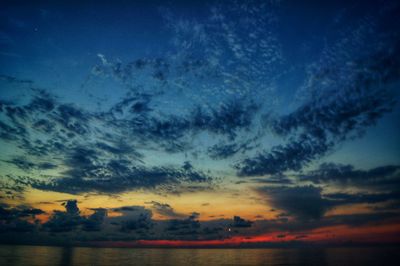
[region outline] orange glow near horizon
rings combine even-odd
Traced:
[[[61,204],[63,201],[74,198],[78,201],[79,208],[82,215],[89,215],[92,213],[91,208],[107,208],[109,211],[109,216],[118,216],[119,212],[113,212],[111,209],[123,206],[143,206],[148,209],[152,210],[152,201],[170,204],[174,211],[184,216],[188,216],[195,211],[200,213],[199,221],[205,221],[224,218],[231,219],[234,215],[239,215],[243,218],[250,220],[254,220],[257,215],[261,215],[265,219],[272,219],[276,217],[276,213],[268,211],[272,208],[264,202],[256,202],[252,197],[250,192],[248,198],[244,198],[239,201],[229,193],[221,191],[216,195],[215,192],[203,192],[181,195],[164,197],[155,193],[145,192],[126,192],[114,198],[107,195],[73,195],[64,193],[44,191],[33,189],[28,189],[25,193],[25,197],[24,204],[41,209],[50,215],[55,210],[63,211],[66,209]],[[153,210],[153,219],[158,220],[167,220],[171,218],[158,213]],[[22,203],[14,200],[8,200],[6,203],[14,207]],[[51,202],[47,201],[52,198]]]
[[[210,247],[238,247],[244,244],[271,244],[288,243],[298,241],[314,244],[326,244],[355,243],[363,244],[374,243],[397,243],[400,235],[400,223],[377,226],[350,227],[345,225],[318,228],[303,234],[299,233],[292,233],[280,231],[254,236],[249,236],[239,235],[224,239],[208,240],[148,240],[126,241],[98,241],[90,243],[96,246],[123,247]]]

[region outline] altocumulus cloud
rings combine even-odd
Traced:
[[[315,159],[321,157],[334,148],[337,144],[349,139],[361,136],[368,126],[374,125],[378,119],[386,113],[391,111],[395,103],[389,92],[382,88],[379,84],[393,82],[400,77],[394,72],[400,67],[399,52],[399,45],[395,43],[395,47],[390,47],[387,53],[380,53],[381,57],[374,55],[356,70],[355,77],[353,83],[346,85],[338,92],[328,91],[317,96],[309,102],[300,107],[292,113],[270,121],[270,126],[273,132],[281,136],[290,136],[286,144],[275,146],[269,151],[261,152],[254,157],[246,159],[236,165],[239,175],[260,175],[281,173],[288,170],[293,170],[297,171]]]

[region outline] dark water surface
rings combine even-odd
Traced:
[[[30,246],[0,246],[0,265],[4,266],[13,265],[23,266],[40,265],[116,265],[169,265],[184,266],[204,265],[208,266],[217,265],[320,265],[350,266],[369,265],[397,265],[400,248],[334,248],[314,249],[310,248],[294,249],[144,249],[110,248],[62,247]]]

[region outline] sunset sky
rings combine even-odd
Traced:
[[[0,243],[113,246],[257,246],[301,244],[400,243],[400,108],[399,103],[400,69],[399,2],[394,1],[289,1],[260,1],[85,1],[79,4],[45,1],[1,1],[0,7]]]

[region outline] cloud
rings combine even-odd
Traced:
[[[256,191],[267,198],[269,203],[275,208],[280,209],[301,220],[304,219],[320,219],[328,209],[332,207],[332,204],[327,200],[322,197],[321,193],[322,189],[314,186],[295,186],[293,187],[283,186],[277,187],[261,187],[256,189]]]
[[[119,226],[119,231],[125,232],[129,232],[136,231],[140,233],[145,233],[153,227],[154,223],[152,219],[152,212],[142,206],[124,206],[122,207],[112,209],[115,211],[122,213],[122,216],[112,217],[108,218],[111,224],[115,224]]]
[[[359,203],[366,203],[370,204],[391,201],[400,201],[400,191],[396,191],[392,192],[372,193],[355,193],[351,194],[347,193],[335,193],[325,194],[326,198],[336,205],[354,204]]]
[[[354,227],[366,226],[370,225],[375,226],[395,223],[400,219],[398,212],[386,211],[387,212],[369,213],[348,214],[340,215],[331,215],[322,217],[317,220],[313,219],[309,220],[299,219],[281,220],[283,219],[261,220],[255,220],[253,226],[254,230],[259,230],[265,233],[272,232],[286,232],[292,235],[294,234],[299,235],[305,235],[312,234],[312,231],[317,229],[329,230],[329,227],[341,226]],[[338,229],[333,229],[332,234],[333,232]]]
[[[180,193],[186,191],[179,188],[186,188],[190,191],[202,190],[208,188],[213,178],[201,171],[196,171],[188,161],[181,167],[147,167],[131,165],[130,162],[123,160],[113,160],[103,163],[99,160],[96,152],[92,149],[80,148],[72,153],[66,160],[66,165],[70,166],[70,169],[64,172],[64,177],[59,177],[55,178],[50,181],[41,181],[34,179],[30,179],[29,185],[37,189],[64,192],[75,194],[94,191],[108,193],[114,193],[127,191],[137,189],[146,189],[161,193]],[[199,187],[191,186],[196,183],[200,185]]]
[[[337,186],[340,188],[344,187],[349,188],[353,187],[357,189],[364,189],[364,192],[343,193],[345,192],[331,193],[325,193],[324,198],[330,201],[331,206],[336,206],[361,203],[364,204],[371,204],[393,202],[399,202],[400,198],[399,196],[400,168],[398,165],[385,165],[366,170],[356,169],[351,165],[347,165],[331,163],[323,163],[315,170],[310,171],[307,173],[298,175],[299,181],[309,181],[315,184],[323,185],[327,184]]]
[[[254,178],[249,181],[261,184],[273,184],[280,185],[278,184],[285,185],[289,185],[294,183],[294,181],[286,176],[281,174],[277,174],[279,175],[268,176],[270,177],[258,178]]]
[[[243,154],[256,148],[256,146],[253,142],[258,138],[256,136],[255,138],[249,139],[243,140],[245,141],[236,140],[233,142],[228,142],[222,141],[208,148],[207,152],[210,157],[210,158],[219,160],[229,158],[240,152]]]
[[[29,177],[19,176],[15,178],[13,178],[15,177],[10,175],[6,175],[4,176],[0,176],[0,199],[6,198],[15,200],[16,199],[20,199],[18,200],[24,199],[23,194],[28,186],[29,186],[29,182],[30,178]]]
[[[345,205],[358,204],[372,204],[392,202],[398,202],[400,199],[400,193],[395,186],[392,191],[388,191],[378,192],[380,191],[351,193],[346,192],[326,193],[321,193],[323,192],[322,188],[311,185],[306,186],[287,186],[261,187],[255,189],[261,196],[265,198],[272,207],[283,211],[286,216],[292,216],[299,220],[321,220],[326,212],[331,209]],[[373,170],[371,175],[376,175]]]
[[[388,31],[375,28],[375,17],[362,19],[362,23],[343,32],[334,30],[328,34],[329,44],[342,34],[337,43],[322,50],[320,59],[315,61],[320,43],[311,44],[312,53],[285,57],[286,43],[280,43],[276,30],[281,28],[273,5],[248,3],[237,5],[218,4],[206,18],[174,19],[167,14],[166,26],[174,34],[164,57],[142,57],[126,61],[110,59],[99,53],[99,64],[94,67],[88,81],[72,97],[90,96],[73,102],[69,92],[59,88],[35,89],[33,81],[0,74],[0,81],[12,100],[0,100],[0,142],[7,144],[1,156],[7,171],[25,172],[21,175],[4,173],[0,179],[0,199],[20,200],[27,188],[76,194],[90,193],[114,195],[129,191],[142,191],[160,194],[187,193],[214,189],[217,178],[213,173],[227,173],[227,183],[232,175],[227,165],[239,161],[235,168],[239,176],[253,176],[237,182],[259,186],[257,192],[282,213],[274,220],[249,221],[239,216],[200,222],[198,212],[190,215],[180,213],[167,203],[152,201],[150,209],[140,206],[124,206],[110,210],[121,214],[116,217],[107,215],[109,210],[102,207],[91,209],[92,215],[83,216],[74,200],[65,201],[65,211],[55,211],[43,226],[29,223],[35,214],[3,208],[12,230],[33,230],[41,236],[89,240],[101,238],[123,240],[150,239],[224,239],[244,231],[244,237],[259,232],[262,224],[278,230],[298,230],[342,223],[359,224],[397,217],[386,209],[384,214],[325,217],[326,211],[338,206],[363,203],[373,208],[398,203],[398,166],[389,165],[367,170],[359,170],[350,165],[324,164],[314,171],[303,174],[286,173],[290,171],[304,171],[305,166],[333,151],[342,143],[360,137],[394,107],[394,98],[387,88],[399,78],[399,50],[397,28],[391,24]],[[365,189],[369,192],[333,193],[322,186],[331,185],[348,185]],[[307,94],[305,99],[289,101],[293,91]],[[297,88],[286,90],[303,77],[304,73],[306,79]],[[152,218],[153,212],[164,216],[167,220],[156,221]],[[50,91],[60,92],[60,97],[53,96]],[[227,161],[210,163],[210,159]],[[236,228],[228,234],[226,227]],[[363,38],[367,31],[372,38]],[[314,185],[303,186],[303,181]]]
[[[83,135],[89,133],[90,127],[89,129],[88,125],[90,118],[90,114],[86,112],[71,104],[62,104],[57,106],[56,110],[53,114],[53,119],[58,122],[61,127],[69,131],[73,134]]]
[[[236,143],[228,144],[219,143],[219,144],[214,145],[208,149],[208,152],[211,158],[216,159],[224,159],[229,157],[238,152],[239,148],[238,148]]]
[[[120,230],[124,232],[128,231],[127,232],[139,230],[147,230],[151,229],[153,225],[151,220],[149,216],[147,215],[140,214],[140,215],[137,219],[133,220],[128,220],[123,222]]]
[[[240,98],[227,101],[222,104],[215,109],[211,109],[209,113],[205,113],[202,109],[198,108],[192,113],[192,123],[194,129],[205,129],[213,133],[227,135],[232,140],[236,138],[236,130],[241,128],[248,130],[252,123],[254,115],[260,107],[254,102],[245,100]]]
[[[163,216],[168,218],[177,219],[187,216],[181,213],[177,213],[169,204],[156,202],[157,201],[152,201],[148,203],[151,204],[152,204],[152,209],[157,213]]]
[[[239,228],[246,228],[251,227],[253,222],[251,221],[246,220],[238,216],[234,216],[233,218],[233,222],[232,227]]]
[[[270,152],[260,153],[251,158],[247,158],[234,166],[238,171],[238,176],[259,176],[267,174],[276,175],[274,174],[279,174],[288,170],[300,170],[303,166],[316,158],[316,155],[320,155],[324,154],[331,149],[333,143],[325,143],[323,140],[310,138],[309,136],[303,135],[297,140],[293,140],[286,145],[280,145],[273,147]]]
[[[110,241],[154,240],[227,240],[235,236],[250,238],[264,232],[264,234],[282,232],[287,236],[312,234],[313,230],[320,228],[327,228],[338,225],[346,225],[351,227],[391,223],[399,218],[398,212],[388,211],[378,213],[324,216],[317,219],[274,219],[270,220],[260,219],[249,221],[237,216],[232,219],[218,219],[203,221],[198,221],[199,213],[193,213],[188,217],[180,219],[158,220],[152,219],[152,211],[142,206],[123,206],[111,209],[99,208],[90,209],[94,213],[84,217],[80,212],[76,200],[67,200],[62,202],[66,209],[65,211],[54,211],[47,222],[43,223],[27,221],[36,215],[45,213],[43,211],[24,206],[13,208],[3,205],[0,209],[0,233],[2,237],[0,242],[8,244],[12,235],[11,243],[32,243],[41,244],[58,243],[71,244],[84,243],[89,245],[94,241]],[[107,216],[107,211],[119,212],[120,216]],[[303,191],[299,194],[307,193]]]
[[[0,233],[9,232],[14,232],[18,233],[31,232],[36,229],[36,224],[27,220],[30,218],[34,220],[36,216],[45,213],[42,209],[32,208],[28,206],[22,206],[12,207],[3,204],[3,206],[0,206]]]
[[[140,94],[140,93],[133,96],[127,97],[126,97],[112,107],[111,106],[110,112],[114,114],[117,114],[122,115],[128,113],[136,115],[148,116],[146,115],[154,109],[150,107],[150,106],[153,95],[149,94]]]
[[[22,170],[27,171],[27,172],[33,169],[43,170],[47,170],[56,168],[57,166],[53,164],[48,162],[34,163],[29,161],[26,157],[22,156],[17,156],[19,157],[15,157],[10,160],[4,160],[4,162],[15,165],[17,167]]]
[[[23,136],[26,132],[26,130],[22,127],[18,125],[14,126],[11,126],[1,121],[0,122],[0,138],[3,139],[12,141],[13,140],[17,140],[18,138],[18,136]]]
[[[66,210],[65,212],[61,211],[54,211],[52,215],[47,222],[43,224],[43,228],[52,232],[68,232],[72,231],[76,229],[83,223],[84,219],[80,215],[79,209],[77,206],[77,200],[69,200],[64,203]]]
[[[199,230],[201,225],[198,219],[199,214],[197,213],[191,213],[193,214],[184,219],[173,219],[169,221],[166,230],[167,231],[169,236],[176,239],[196,239],[198,236],[200,232]]]
[[[367,170],[362,170],[356,169],[351,165],[347,165],[331,163],[325,163],[320,165],[318,169],[311,171],[306,174],[300,175],[300,180],[306,181],[310,181],[317,184],[324,183],[331,183],[346,186],[368,187],[373,188],[376,190],[380,189],[391,190],[398,187],[400,180],[400,166],[396,165],[389,165],[381,166]]]
[[[34,216],[42,214],[46,213],[43,210],[35,208],[31,208],[24,206],[22,206],[14,208],[5,208],[1,206],[0,205],[0,210],[1,220],[11,220],[21,218],[32,217],[36,217]]]
[[[169,114],[161,115],[152,105],[154,95],[146,94],[137,94],[125,98],[105,112],[96,112],[83,109],[73,104],[63,103],[44,90],[34,89],[29,91],[32,96],[26,104],[3,102],[1,110],[4,115],[0,117],[1,140],[15,143],[24,154],[5,161],[28,173],[35,170],[47,171],[62,166],[52,178],[45,180],[31,178],[30,183],[32,187],[45,190],[51,190],[76,194],[90,191],[107,192],[118,192],[136,189],[159,189],[164,193],[178,193],[207,189],[214,177],[192,167],[187,168],[171,166],[144,167],[146,160],[143,150],[162,150],[165,154],[188,151],[199,148],[189,145],[193,137],[199,136],[206,132],[220,138],[225,138],[232,142],[240,132],[249,131],[259,105],[250,100],[238,97],[233,97],[212,107],[195,106],[183,115]],[[251,150],[251,140],[247,140],[229,153],[219,151],[218,155],[210,153],[212,157],[224,158],[229,157],[240,151]]]
[[[57,104],[56,100],[52,95],[47,92],[43,90],[35,90],[33,91],[38,92],[33,97],[31,101],[26,107],[25,109],[28,111],[40,112],[47,113],[51,111],[55,108]]]
[[[193,86],[198,86],[198,82],[209,82],[209,73],[203,73],[212,69],[207,60],[188,57],[186,55],[173,57],[169,60],[161,58],[152,59],[142,58],[126,63],[118,62],[112,62],[106,59],[104,55],[99,55],[102,63],[95,67],[94,76],[104,78],[112,77],[130,88],[130,95],[125,97],[119,102],[107,113],[107,117],[118,118],[118,120],[110,123],[119,126],[124,125],[128,127],[143,141],[149,143],[157,143],[158,147],[162,147],[166,152],[180,152],[193,147],[188,147],[188,138],[191,134],[199,135],[203,132],[208,132],[223,138],[235,139],[240,131],[249,129],[261,105],[248,98],[231,94],[215,104],[205,104],[196,100],[201,98],[182,88],[189,88],[194,81]],[[180,116],[174,112],[166,112],[161,108],[157,108],[156,103],[165,96],[170,94],[182,96],[184,105]],[[187,72],[193,72],[195,76],[194,80]],[[222,81],[227,81],[228,77],[224,76]],[[149,89],[149,83],[154,85]],[[217,92],[223,92],[226,90],[222,89]],[[226,87],[223,82],[220,86]],[[154,83],[155,76],[158,81]],[[176,105],[181,103],[177,100]],[[175,73],[169,76],[170,72]],[[189,103],[190,108],[186,108]]]
[[[33,82],[32,80],[25,79],[21,79],[13,76],[5,75],[1,74],[0,76],[0,80],[3,81],[5,81],[9,83],[15,83],[26,84],[30,85],[34,83]],[[2,32],[1,35],[3,34]]]
[[[66,208],[66,212],[71,215],[76,215],[80,213],[80,211],[77,205],[77,200],[68,200],[62,204]]]
[[[188,114],[183,116],[171,115],[160,117],[148,115],[145,118],[140,116],[134,118],[129,125],[130,129],[145,142],[153,142],[164,147],[165,151],[174,152],[183,151],[187,148],[187,138],[189,134],[197,135],[203,132],[208,132],[219,136],[226,137],[230,140],[236,139],[237,135],[240,130],[249,130],[256,113],[259,108],[257,104],[244,99],[229,99],[214,107],[206,109],[199,106],[192,109]],[[231,149],[231,154],[235,153]]]
[[[272,132],[287,139],[285,144],[275,146],[269,151],[259,152],[256,156],[246,159],[235,165],[239,175],[250,176],[281,173],[290,170],[298,171],[314,160],[323,156],[340,143],[346,140],[362,136],[366,129],[374,124],[386,113],[391,112],[396,102],[390,94],[382,85],[398,80],[398,75],[394,74],[400,65],[399,55],[400,51],[398,43],[389,43],[386,51],[380,51],[359,62],[356,68],[351,70],[350,76],[354,78],[342,87],[334,90],[322,90],[309,101],[298,108],[293,112],[275,119],[269,119],[269,124]],[[334,70],[324,73],[329,76]]]

